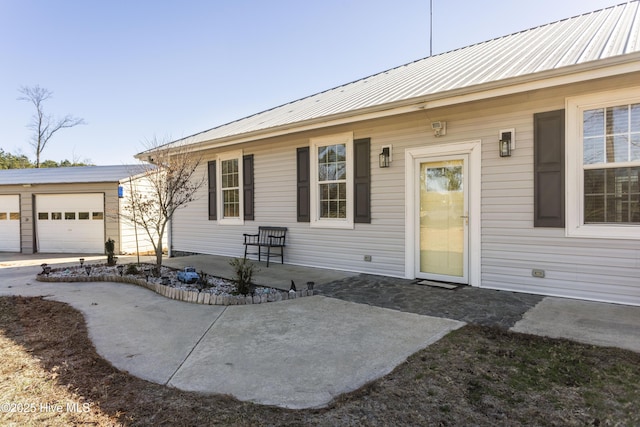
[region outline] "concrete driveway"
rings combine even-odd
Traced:
[[[462,326],[463,322],[402,312],[318,296],[259,305],[226,307],[191,304],[167,299],[145,289],[132,285],[109,283],[48,283],[35,281],[41,259],[33,265],[14,266],[0,261],[0,295],[46,296],[51,299],[67,303],[84,313],[90,336],[99,354],[118,368],[150,381],[192,391],[230,394],[242,400],[290,408],[325,407],[335,396],[355,389],[390,372],[410,355],[436,341],[451,331]]]

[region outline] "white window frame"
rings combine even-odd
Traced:
[[[354,229],[353,197],[354,199],[353,180],[353,132],[332,135],[316,138],[310,140],[310,206],[311,213],[310,224],[311,227],[323,228]],[[318,168],[318,148],[320,147],[345,143],[346,149],[346,218],[321,218],[320,214]]]
[[[244,219],[243,186],[243,151],[241,150],[223,153],[217,156],[216,180],[217,210],[218,224],[223,225],[244,225]],[[224,197],[222,185],[222,162],[225,161],[232,160],[237,158],[238,165],[239,206],[239,217],[224,217]]]
[[[566,147],[567,151],[566,162],[566,185],[567,189],[566,208],[566,236],[571,237],[622,239],[640,239],[640,226],[633,224],[584,224],[584,179],[583,156],[583,111],[592,109],[640,103],[640,86],[576,97],[566,98]],[[640,166],[640,162],[617,163],[618,167]]]

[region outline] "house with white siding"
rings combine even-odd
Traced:
[[[288,227],[284,263],[407,278],[421,278],[495,289],[640,305],[640,2],[632,1],[416,61],[167,144],[164,149],[186,146],[203,158],[200,173],[209,177],[197,200],[175,214],[171,226],[171,250],[175,252],[243,256],[243,233],[253,233],[262,225]]]

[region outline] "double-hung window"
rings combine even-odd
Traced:
[[[353,163],[352,159],[353,153],[353,137],[351,133],[345,133],[311,140],[311,225],[316,227],[353,228]]]
[[[221,181],[223,205],[223,218],[238,218],[240,210],[239,168],[239,163],[238,159],[221,160]]]
[[[640,238],[640,88],[633,90],[618,91],[601,94],[569,99],[567,103],[568,125],[568,171],[567,180],[569,193],[567,233],[571,236],[585,237]]]
[[[228,223],[243,223],[242,183],[242,152],[238,151],[219,156],[218,187],[219,200],[218,207],[219,205],[218,217],[221,224]]]

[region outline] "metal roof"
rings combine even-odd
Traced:
[[[45,184],[80,183],[118,182],[122,179],[135,175],[141,172],[141,165],[117,165],[113,166],[93,166],[49,168],[10,169],[6,170],[0,170],[0,185]]]
[[[294,130],[298,127],[324,119],[352,116],[398,105],[404,101],[443,99],[453,93],[469,92],[493,84],[527,76],[543,78],[550,72],[571,71],[573,66],[598,66],[594,62],[640,52],[640,3],[636,0],[516,33],[423,59],[328,90],[167,144],[167,148],[190,144],[237,138],[248,135],[256,136],[280,129]]]

